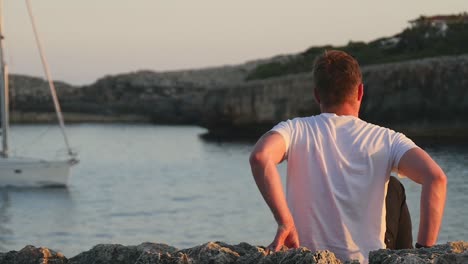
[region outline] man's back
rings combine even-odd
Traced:
[[[297,248],[301,243],[313,249],[331,249],[343,260],[357,258],[365,261],[369,250],[383,248],[385,222],[384,199],[388,176],[391,170],[395,168],[412,180],[422,185],[419,231],[416,246],[432,246],[436,242],[441,223],[445,203],[447,179],[443,171],[430,157],[425,151],[417,147],[403,135],[390,130],[366,123],[358,118],[364,92],[361,73],[358,63],[352,56],[341,51],[325,51],[323,55],[318,56],[314,63],[313,74],[314,95],[322,114],[316,117],[300,118],[281,123],[270,132],[261,137],[253,149],[249,160],[255,181],[263,197],[270,208],[278,225],[275,237],[269,248],[277,251],[284,245]],[[288,158],[288,196],[286,201],[276,164]]]
[[[391,170],[396,168],[401,157],[408,150],[415,147],[414,143],[403,135],[388,129],[367,123],[354,116],[340,116],[328,113],[316,116],[296,119],[278,124],[272,130],[282,135],[285,141],[288,164],[287,199],[299,236],[300,244],[314,250],[325,249],[332,250],[342,259],[358,259],[362,261],[366,259],[369,251],[385,247],[384,241],[385,229],[385,196],[388,180]]]

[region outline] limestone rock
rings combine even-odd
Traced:
[[[365,93],[360,115],[364,120],[400,130],[416,136],[454,136],[466,134],[468,130],[468,117],[465,113],[468,109],[468,55],[441,57],[394,63],[367,66],[362,68]],[[304,73],[262,80],[251,81],[227,86],[222,89],[211,90],[207,91],[204,100],[201,119],[202,125],[208,128],[212,133],[221,135],[242,133],[249,134],[260,134],[265,132],[280,121],[300,116],[307,116],[320,113],[319,108],[313,97],[313,77],[311,73]]]
[[[442,245],[437,245],[431,248],[412,249],[404,250],[393,250],[383,249],[370,252],[369,259],[369,263],[376,264],[391,264],[396,263],[413,264],[423,264],[434,263],[432,264],[452,263],[456,264],[460,263],[468,263],[468,242],[460,241],[456,242],[452,242]]]
[[[56,82],[62,108],[65,113],[79,113],[82,121],[92,121],[95,114],[104,118],[135,115],[137,120],[150,120],[155,123],[176,124],[193,124],[205,126],[214,134],[229,136],[242,134],[251,137],[256,137],[266,131],[280,121],[298,116],[306,116],[320,113],[313,96],[311,73],[303,73],[262,80],[247,81],[246,76],[258,63],[253,62],[240,65],[217,67],[205,69],[168,72],[141,71],[104,77],[92,84],[79,87]],[[468,88],[468,55],[459,55],[367,66],[362,68],[365,89],[364,98],[360,114],[362,119],[404,132],[411,136],[464,136],[468,130]],[[11,116],[13,120],[27,122],[40,120],[40,113],[54,113],[46,82],[42,79],[24,76],[12,76],[11,107],[21,114]]]
[[[157,264],[277,264],[299,264],[303,263],[328,264],[342,264],[331,251],[322,251],[312,252],[306,248],[289,249],[284,248],[278,252],[271,252],[263,247],[243,243],[232,245],[221,242],[209,242],[204,244],[190,248],[179,250],[166,244],[144,243],[137,246],[126,246],[115,244],[101,244],[68,260],[61,254],[46,248],[37,248],[33,246],[27,246],[18,252],[12,251],[5,253],[0,253],[0,264],[37,264],[41,263],[58,264]],[[459,241],[422,249],[394,250],[379,250],[370,252],[369,264],[468,264],[468,242]],[[343,264],[359,264],[357,261],[349,260]]]
[[[59,253],[47,248],[37,248],[30,245],[25,247],[19,251],[11,251],[7,253],[0,254],[0,264],[8,264],[12,263],[19,264],[41,264],[45,263],[52,264],[64,264],[69,263],[67,259],[63,254]]]
[[[258,247],[243,243],[236,245],[231,245],[221,242],[210,242],[187,249],[177,250],[175,248],[162,244],[157,244],[145,243],[138,246],[106,245],[98,245],[92,248],[90,251],[84,252],[70,259],[70,264],[96,264],[113,263],[117,264],[124,263],[149,264],[149,263],[170,264],[206,264],[210,263],[223,264],[275,264],[273,263],[293,264],[300,263],[337,264],[341,263],[332,252],[326,251],[320,251],[313,253],[306,248],[294,249],[285,249],[279,252],[271,253],[263,247]]]
[[[313,253],[306,248],[300,248],[294,249],[284,250],[267,255],[265,258],[261,259],[258,263],[265,264],[273,264],[277,263],[292,264],[304,264],[308,263],[327,264],[341,264],[342,262],[336,258],[332,252],[328,251],[318,251]]]
[[[234,263],[238,259],[240,255],[238,253],[227,247],[224,247],[218,243],[211,242],[192,248],[182,250],[178,253],[185,254],[190,261],[191,259],[191,263]]]
[[[168,254],[174,252],[178,249],[164,244],[144,243],[137,246],[126,246],[115,244],[103,244],[97,245],[90,250],[82,253],[70,259],[70,264],[97,264],[108,263],[119,264],[134,263],[137,261],[142,264],[148,261],[153,261],[157,259],[162,255],[170,255]]]

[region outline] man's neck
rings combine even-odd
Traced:
[[[321,113],[333,113],[339,116],[352,116],[359,117],[359,107],[354,106],[347,103],[345,103],[345,104],[337,106],[333,106],[327,107],[320,105]]]

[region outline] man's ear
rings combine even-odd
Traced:
[[[320,97],[318,93],[317,89],[314,89],[314,96],[318,104],[320,105],[321,102]]]
[[[361,83],[360,85],[359,83],[358,90],[358,98],[357,98],[359,102],[361,102],[364,94],[364,90],[363,83]]]

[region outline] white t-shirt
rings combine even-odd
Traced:
[[[385,248],[384,239],[386,224],[385,196],[390,173],[398,168],[399,161],[405,152],[417,146],[404,135],[389,129],[368,123],[354,116],[339,116],[329,113],[323,113],[317,116],[298,118],[279,123],[271,130],[280,133],[286,142],[287,174],[287,200],[297,228],[301,245],[307,247],[313,251],[326,249],[334,252],[340,260],[357,259],[362,263],[368,263],[368,251]]]

